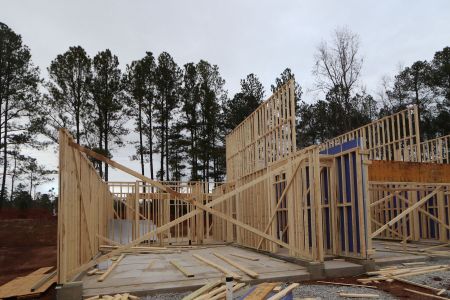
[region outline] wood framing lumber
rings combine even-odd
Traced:
[[[97,274],[95,273],[99,271],[97,268],[95,268],[87,272],[87,275],[90,276]]]
[[[415,203],[399,214],[391,220],[389,222],[378,229],[373,233],[372,232],[371,238],[375,237],[388,228],[396,223],[401,219],[422,205],[426,203],[429,199],[435,195],[440,191],[442,187],[438,185],[438,187],[417,202]]]
[[[375,294],[365,294],[349,293],[341,292],[340,291],[339,296],[343,297],[352,298],[379,298],[379,295]]]
[[[176,261],[172,260],[169,262],[185,276],[188,277],[194,277],[194,274],[188,271]]]
[[[254,261],[259,261],[259,258],[255,257],[248,256],[239,254],[232,253],[229,255],[233,256],[249,260]]]
[[[280,206],[284,197],[285,197],[293,180],[296,176],[296,174],[298,170],[301,165],[301,159],[297,159],[297,165],[294,171],[290,177],[285,188],[284,189],[279,199],[278,200],[273,213],[272,214],[263,232],[267,233],[274,219],[277,214],[277,210]],[[258,250],[261,246],[264,238],[261,238],[258,243],[257,248]]]
[[[208,299],[211,300],[215,300],[224,298],[226,295],[226,291],[224,291]],[[234,285],[232,289],[233,293],[234,292],[238,290],[246,285],[246,283],[239,283],[235,285]]]
[[[438,248],[450,246],[450,243],[447,243],[443,244],[432,246],[426,248],[418,249],[418,251],[424,252],[426,251],[433,250]]]
[[[151,179],[129,168],[106,157],[96,152],[86,148],[72,141],[69,141],[69,145],[81,152],[82,152],[98,160],[106,163],[112,167],[120,170],[142,180],[143,181],[148,183],[172,195],[182,199],[186,198],[186,194],[180,193],[175,191],[169,187],[164,185],[157,181]]]
[[[249,294],[245,297],[245,300],[259,300],[267,298],[265,297],[280,283],[274,282],[264,282],[255,287],[255,289]]]
[[[431,290],[437,293],[441,292],[443,290],[441,289],[432,287],[428,285],[418,283],[401,278],[398,278],[394,276],[392,278],[397,281],[405,283],[416,286],[426,289]]]
[[[248,275],[253,278],[258,278],[259,276],[259,274],[245,267],[238,263],[233,261],[226,257],[216,252],[212,253],[217,257],[221,259],[234,267],[242,271]]]
[[[194,257],[203,262],[220,271],[226,275],[232,276],[234,279],[238,280],[242,278],[240,275],[228,269],[227,268],[217,264],[197,254],[193,254]]]
[[[47,274],[39,280],[39,281],[32,285],[31,289],[31,292],[33,292],[38,289],[46,283],[57,275],[57,270],[56,270],[52,272],[48,274]]]
[[[422,292],[418,291],[412,289],[404,288],[404,290],[418,295],[425,296],[430,298],[439,299],[444,299],[448,300],[449,298],[436,295]]]
[[[255,184],[263,181],[270,177],[272,173],[277,171],[283,167],[279,167],[266,174],[255,179],[247,183],[224,195],[220,196],[204,205],[192,200],[194,198],[185,199],[185,195],[180,199],[195,205],[201,209],[196,209],[174,220],[146,233],[137,239],[110,252],[88,262],[68,272],[68,276],[73,276],[80,272],[84,271],[111,257],[119,254],[123,251],[137,245],[142,242],[175,226],[199,214],[204,210],[223,219],[263,237],[286,248],[301,255],[303,253],[294,247],[275,238],[230,217],[224,214],[210,208],[251,187]],[[70,145],[90,156],[106,163],[113,162],[115,167],[127,173],[143,180],[143,176],[148,184],[157,183],[156,187],[162,186],[161,184],[146,177],[134,171],[95,152],[85,148],[71,141]],[[178,196],[180,193],[174,191],[169,187],[163,186],[165,191]]]
[[[208,283],[207,284],[188,295],[183,298],[182,300],[192,300],[202,295],[207,292],[216,287],[222,283],[222,280],[218,280],[216,281],[215,281]]]
[[[197,300],[204,300],[209,299],[214,296],[226,290],[226,285],[222,285],[222,286],[216,288],[207,293],[200,296],[194,299]]]
[[[345,286],[358,287],[370,288],[374,289],[378,289],[379,288],[375,286],[365,285],[356,284],[342,283],[336,282],[322,281],[318,281],[316,282],[321,283],[333,285]]]
[[[103,241],[111,244],[117,246],[121,246],[121,244],[117,242],[105,237],[101,235],[97,234],[97,238]],[[99,247],[106,246],[110,246],[108,245],[102,245]]]
[[[277,300],[281,299],[294,289],[299,286],[299,283],[292,283],[287,287],[269,298],[267,299],[270,300]]]
[[[109,274],[114,270],[121,261],[124,258],[125,254],[122,254],[116,261],[112,263],[112,264],[108,269],[102,276],[98,278],[99,283],[100,282],[104,281]]]
[[[94,296],[84,299],[87,300],[96,300],[100,299],[100,296],[98,295]]]

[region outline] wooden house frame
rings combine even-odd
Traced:
[[[372,252],[372,238],[384,238],[411,241],[429,238],[449,242],[450,191],[449,136],[421,143],[417,107],[411,107],[315,146],[297,150],[295,124],[294,80],[289,80],[226,137],[227,181],[223,183],[185,182],[161,182],[150,179],[129,168],[77,144],[66,130],[61,129],[59,143],[58,283],[63,284],[71,281],[80,273],[111,257],[140,244],[155,246],[205,244],[212,242],[227,242],[264,251],[282,253],[307,261],[323,262],[326,255],[368,260]],[[132,182],[103,182],[88,157],[101,161],[137,178]],[[101,244],[118,246],[115,250],[101,255]]]

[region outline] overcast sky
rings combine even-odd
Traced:
[[[0,0],[0,20],[22,36],[24,43],[30,47],[34,63],[39,66],[43,77],[47,76],[46,68],[57,54],[65,52],[72,45],[82,45],[92,58],[97,52],[108,48],[118,56],[122,68],[133,60],[140,59],[148,50],[158,55],[163,51],[169,52],[179,65],[204,59],[218,65],[231,97],[239,88],[239,80],[250,73],[255,73],[264,85],[267,93],[276,76],[286,67],[290,67],[305,90],[312,88],[314,80],[311,72],[314,62],[314,55],[317,45],[323,40],[327,40],[335,28],[346,26],[361,37],[361,53],[364,58],[362,81],[369,93],[376,94],[382,75],[395,75],[399,65],[408,65],[417,60],[430,60],[435,52],[450,44],[450,1],[416,1],[412,0],[344,1],[250,1],[238,0],[216,1],[209,0],[199,1],[113,1],[17,0]],[[115,153],[116,160],[138,170],[138,164],[128,160],[133,146],[128,146]],[[51,150],[46,153],[36,153],[41,162],[56,169],[56,156]],[[113,171],[112,180],[122,180],[126,178]],[[311,101],[314,95],[306,92],[305,99]]]

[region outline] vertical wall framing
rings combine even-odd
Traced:
[[[98,236],[107,236],[107,221],[113,216],[112,205],[112,196],[109,192],[107,184],[100,178],[92,164],[83,154],[69,146],[69,142],[73,142],[73,138],[63,128],[59,133],[59,182],[58,215],[57,267],[58,273],[58,283],[64,283],[72,279],[68,276],[72,271],[91,260],[98,252],[100,242]]]
[[[371,233],[367,213],[368,209],[367,154],[356,147],[333,155],[321,155],[317,146],[296,153],[293,157],[279,162],[271,168],[267,168],[239,181],[234,185],[222,186],[223,191],[215,191],[220,195],[248,183],[258,181],[216,209],[234,216],[240,221],[287,243],[295,249],[288,250],[290,255],[313,261],[323,261],[326,254],[360,258],[366,258],[371,245],[367,235]],[[281,247],[252,233],[230,225],[224,220],[213,217],[213,237],[218,240],[233,241],[248,247],[275,252]]]
[[[422,160],[424,162],[431,162],[445,164],[450,164],[450,135],[444,136],[423,142],[420,144],[421,148]]]
[[[287,157],[296,150],[295,109],[294,80],[290,81],[278,89],[269,99],[264,102],[249,116],[232,131],[226,138],[227,181],[232,181],[251,174],[267,167],[275,162]]]
[[[134,182],[108,182],[109,188],[114,197],[114,218],[110,220],[110,225],[108,233],[108,238],[120,244],[126,244],[184,215],[193,211],[195,207],[182,199],[140,181]],[[151,235],[144,243],[162,245],[177,245],[200,244],[209,239],[212,221],[209,213],[205,212],[201,215],[196,215],[156,235]],[[218,186],[222,183],[197,182],[199,181],[186,182],[173,181],[162,184],[185,196],[195,196],[196,200],[206,204],[212,200],[211,193],[214,186]]]
[[[329,140],[320,145],[322,151],[344,144],[347,142],[358,139],[363,141],[363,148],[369,150],[369,159],[374,160],[405,161],[420,161],[421,153],[419,123],[419,119],[417,106],[412,106],[407,109],[389,116],[387,116],[356,129]]]

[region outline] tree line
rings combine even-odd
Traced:
[[[27,194],[36,199],[43,195],[36,195],[36,187],[50,180],[55,171],[48,169],[26,153],[31,148],[44,150],[57,143],[59,127],[67,128],[78,143],[106,156],[113,158],[113,150],[125,145],[134,145],[134,151],[130,158],[139,162],[141,173],[153,179],[170,181],[185,180],[221,181],[225,179],[225,136],[262,103],[265,97],[265,88],[253,72],[240,81],[240,90],[231,97],[225,88],[225,83],[218,66],[204,60],[178,65],[169,53],[163,52],[156,57],[152,52],[145,52],[143,57],[128,64],[122,69],[119,64],[119,58],[108,49],[100,51],[92,57],[80,46],[71,47],[50,62],[47,79],[42,79],[40,70],[32,62],[30,49],[23,43],[21,36],[0,22],[0,110],[1,118],[0,143],[2,174],[0,205],[14,203],[15,196],[23,200]],[[313,72],[316,79],[314,90],[318,92],[313,103],[303,101],[303,88],[296,81],[295,92],[297,111],[297,139],[299,147],[315,144],[369,122],[379,117],[402,109],[411,104],[419,104],[423,134],[427,137],[449,133],[450,115],[450,47],[437,52],[431,62],[421,61],[400,70],[393,80],[384,77],[379,93],[373,96],[366,92],[360,79],[363,61],[359,51],[359,37],[344,27],[335,31],[330,42],[318,45]],[[272,92],[290,79],[295,79],[293,72],[287,67],[274,81],[270,88]],[[108,165],[92,161],[105,181],[109,179]]]

